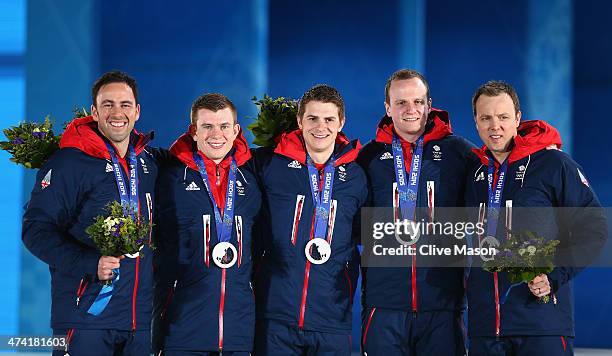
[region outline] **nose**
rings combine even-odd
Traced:
[[[416,112],[417,110],[417,106],[416,104],[411,102],[407,102],[405,105],[406,111],[406,113],[411,114]]]
[[[118,105],[113,105],[110,110],[110,116],[121,117],[123,117],[122,118],[126,116],[125,110],[120,106]]]
[[[316,120],[315,125],[315,129],[319,130],[323,130],[327,128],[328,124],[325,120]]]
[[[489,129],[495,131],[499,130],[501,128],[500,121],[500,120],[494,117],[489,122]]]
[[[222,135],[222,131],[221,127],[216,125],[212,125],[212,128],[210,134],[215,137],[218,136]]]

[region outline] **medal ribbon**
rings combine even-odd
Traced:
[[[114,149],[109,142],[105,142],[111,158],[112,163],[121,203],[125,214],[135,219],[139,211],[138,188],[138,172],[137,159],[134,147],[130,144],[128,147],[129,187],[129,191],[127,190],[125,182],[124,174]],[[109,285],[104,285],[87,312],[88,313],[96,316],[103,312],[110,301],[115,285],[120,280],[120,268],[113,269],[114,276]]]
[[[497,227],[499,218],[503,189],[505,182],[507,167],[507,160],[504,161],[499,170],[499,175],[494,188],[493,186],[495,166],[493,157],[489,156],[488,173],[487,177],[488,181],[488,196],[487,219],[487,236],[496,237]],[[507,299],[512,288],[521,284],[523,282],[510,285],[500,300],[500,304],[504,304]]]
[[[418,186],[422,161],[424,141],[423,135],[417,140],[415,149],[412,156],[409,172],[409,177],[407,177],[401,142],[398,136],[394,134],[392,144],[392,148],[394,160],[395,175],[399,194],[399,200],[402,217],[405,219],[415,219],[415,214]]]
[[[309,179],[313,202],[315,206],[315,223],[314,238],[320,238],[325,239],[331,207],[333,185],[335,169],[335,157],[332,155],[326,164],[324,170],[323,188],[320,195],[319,192],[319,173],[311,158],[307,154],[307,164]]]
[[[213,196],[209,179],[203,160],[197,152],[194,152],[193,156],[210,199],[214,210],[218,242],[228,242],[231,237],[235,209],[234,205],[235,199],[235,191],[237,164],[233,157],[230,166],[226,196],[226,202],[222,218],[219,208],[216,203]]]
[[[501,199],[506,176],[507,164],[507,160],[502,164],[499,170],[499,176],[494,188],[493,186],[494,174],[495,170],[494,159],[489,156],[488,173],[488,196],[487,219],[487,236],[495,237],[496,233],[501,203]]]

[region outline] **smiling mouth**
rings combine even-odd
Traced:
[[[109,121],[109,125],[114,128],[122,128],[126,126],[127,126],[128,123],[125,121]]]
[[[402,121],[414,122],[419,121],[420,118],[418,117],[408,117],[406,118],[402,118]]]
[[[208,145],[214,149],[219,149],[223,147],[224,145],[224,143],[219,143],[207,142]]]
[[[319,134],[311,133],[311,135],[317,139],[324,139],[330,136],[328,135],[330,134]]]

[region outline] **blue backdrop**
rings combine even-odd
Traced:
[[[472,0],[458,2],[449,0],[323,1],[234,0],[225,2],[207,1],[179,1],[170,6],[167,1],[69,0],[0,0],[0,123],[4,127],[23,119],[38,120],[51,112],[59,125],[69,119],[74,105],[89,107],[91,82],[102,72],[120,68],[138,79],[142,111],[139,130],[156,130],[155,144],[166,147],[186,128],[191,102],[203,92],[222,91],[237,104],[241,124],[246,126],[257,111],[249,98],[265,94],[297,98],[315,83],[328,83],[340,89],[347,104],[347,134],[366,142],[374,136],[376,122],[384,113],[384,86],[387,77],[398,68],[409,67],[423,71],[430,83],[434,106],[449,110],[455,132],[479,144],[471,113],[471,95],[478,85],[490,79],[503,79],[516,86],[522,101],[523,117],[545,119],[560,129],[567,150],[582,165],[605,206],[612,205],[612,156],[607,131],[601,128],[607,119],[606,104],[612,99],[612,44],[607,15],[612,11],[612,3],[601,1],[542,0],[538,1],[519,0],[511,2]],[[5,259],[0,280],[4,288],[0,301],[0,334],[29,333],[48,333],[49,296],[47,267],[22,249],[19,239],[21,207],[27,199],[33,183],[33,173],[10,164],[4,153],[0,154],[0,173],[3,237],[0,248]],[[588,269],[575,280],[577,346],[612,348],[612,289],[608,282],[612,276],[610,269]],[[358,313],[356,309],[354,344],[358,345]]]

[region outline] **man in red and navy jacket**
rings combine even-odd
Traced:
[[[551,273],[538,275],[528,283],[512,285],[506,272],[489,273],[481,268],[482,260],[476,257],[469,273],[467,291],[469,310],[470,355],[572,355],[574,335],[572,281],[576,274],[597,256],[607,237],[607,223],[599,202],[580,166],[566,154],[560,151],[561,139],[556,129],[543,121],[522,121],[519,100],[513,87],[501,81],[491,81],[478,88],[473,98],[473,111],[477,129],[485,146],[475,151],[480,159],[470,170],[467,180],[466,197],[468,206],[478,207],[479,220],[486,223],[486,236],[479,236],[473,245],[485,247],[499,243],[512,233],[532,232],[548,240],[559,240],[554,269]],[[494,208],[497,213],[489,214]]]
[[[156,330],[154,344],[166,355],[218,354],[231,355],[247,355],[252,351],[255,322],[255,303],[251,282],[251,266],[252,226],[261,204],[261,196],[255,176],[247,166],[251,153],[237,121],[236,109],[231,101],[222,94],[213,93],[200,96],[192,105],[190,129],[172,145],[170,151],[175,160],[161,169],[157,184],[158,200],[156,219],[156,240],[158,247],[156,251],[156,321],[160,329]]]
[[[378,208],[377,211],[393,207],[395,221],[399,220],[428,222],[439,221],[445,207],[463,207],[464,182],[467,162],[474,159],[471,149],[473,145],[464,139],[452,134],[448,112],[431,108],[431,100],[427,80],[418,71],[403,69],[396,72],[388,79],[385,90],[386,115],[379,123],[375,140],[367,144],[360,153],[358,161],[367,174],[369,196],[367,206]],[[368,267],[365,261],[362,269],[363,285],[362,351],[370,355],[465,355],[462,313],[465,308],[463,268],[450,266],[442,261],[425,264],[417,252],[419,244],[432,244],[431,236],[422,236],[417,244],[410,246],[414,251],[412,255],[401,256],[402,264],[371,255],[372,240],[363,242],[365,259],[380,258],[375,267]],[[399,174],[415,178],[412,209],[402,206],[399,182],[404,181]],[[455,241],[455,237],[444,237],[449,242]],[[362,238],[373,239],[372,234]]]
[[[327,85],[317,85],[307,91],[300,100],[297,117],[299,130],[283,134],[275,148],[260,148],[254,154],[257,173],[263,193],[264,216],[260,222],[261,236],[257,250],[262,251],[255,276],[255,290],[257,305],[257,323],[255,345],[255,355],[289,355],[320,354],[351,355],[351,336],[352,302],[359,264],[356,243],[352,238],[352,223],[366,199],[365,175],[355,161],[360,146],[358,141],[349,141],[341,131],[345,121],[343,100],[337,90]]]
[[[101,76],[95,83],[92,90],[92,116],[76,119],[69,124],[62,137],[59,149],[38,172],[35,185],[23,218],[23,241],[28,250],[50,266],[52,297],[51,326],[55,335],[66,335],[66,350],[56,350],[53,354],[92,355],[148,355],[150,351],[150,331],[152,296],[152,251],[146,244],[139,254],[118,257],[101,256],[93,241],[85,231],[94,221],[96,216],[106,214],[105,206],[113,201],[128,200],[136,206],[145,223],[152,220],[153,195],[157,169],[156,162],[146,147],[152,136],[145,136],[134,130],[134,124],[139,118],[140,109],[135,80],[123,72],[109,72]],[[109,300],[101,295],[102,282],[113,279],[112,295]],[[124,184],[123,195],[118,187],[121,178]]]

